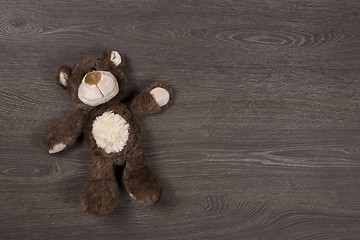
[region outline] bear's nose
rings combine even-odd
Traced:
[[[99,72],[91,72],[87,74],[85,78],[85,82],[90,85],[98,84],[100,81],[101,77],[101,73]]]

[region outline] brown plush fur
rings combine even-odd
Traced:
[[[43,139],[41,145],[44,150],[48,151],[52,149],[54,145],[61,143],[65,144],[67,148],[75,142],[78,136],[84,133],[88,146],[92,153],[93,161],[91,168],[90,175],[80,197],[80,206],[82,210],[90,214],[98,216],[103,216],[109,213],[114,207],[118,200],[118,184],[114,173],[113,164],[120,165],[124,165],[123,181],[126,189],[132,197],[136,199],[141,205],[153,205],[160,199],[162,188],[161,183],[153,172],[147,168],[146,160],[142,149],[141,140],[141,130],[134,118],[143,115],[160,112],[161,108],[156,102],[150,93],[151,90],[156,87],[161,87],[167,90],[171,97],[172,91],[166,84],[159,82],[154,83],[130,101],[122,104],[121,99],[125,89],[126,83],[126,79],[121,69],[124,65],[123,61],[119,66],[115,66],[109,59],[112,50],[106,50],[102,57],[94,57],[86,58],[77,63],[72,69],[62,65],[57,72],[56,83],[68,92],[70,98],[74,105],[78,110],[74,113],[50,129]],[[107,111],[111,111],[122,116],[130,126],[129,131],[129,137],[123,149],[119,152],[106,153],[102,148],[98,147],[92,133],[92,125],[96,117],[100,116]],[[117,79],[119,86],[119,93],[109,101],[98,106],[94,107],[89,106],[80,101],[78,97],[78,89],[84,74],[93,70],[110,71]],[[61,71],[68,77],[66,87],[61,83],[60,78]]]

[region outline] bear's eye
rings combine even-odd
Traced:
[[[97,71],[97,69],[96,68],[92,68],[92,71]]]

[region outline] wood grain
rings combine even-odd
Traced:
[[[299,1],[235,1],[154,1],[49,1],[32,3],[25,1],[4,1],[0,3],[0,50],[1,54],[0,123],[0,227],[1,239],[266,239],[360,239],[360,130],[359,124],[360,94],[360,5],[358,1]],[[73,108],[65,92],[55,86],[54,75],[58,66],[65,64],[71,66],[77,61],[89,55],[99,55],[107,46],[124,53],[127,64],[128,96],[135,94],[157,80],[167,81],[175,89],[175,99],[165,112],[138,120],[144,129],[143,140],[144,150],[150,166],[160,178],[164,186],[164,193],[160,203],[154,208],[142,207],[135,203],[121,186],[119,203],[111,214],[103,219],[86,216],[77,206],[78,197],[87,178],[92,158],[82,139],[67,151],[51,156],[41,151],[39,142],[49,127],[72,112]]]

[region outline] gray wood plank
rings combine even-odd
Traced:
[[[358,1],[288,1],[189,1],[71,1],[61,2],[50,0],[33,3],[26,1],[8,1],[0,3],[0,61],[1,65],[0,112],[0,231],[2,239],[297,239],[360,239],[360,129],[359,125],[360,93],[360,5]],[[119,202],[113,212],[105,218],[94,218],[82,213],[77,205],[78,197],[87,178],[92,157],[82,140],[68,151],[49,156],[39,148],[39,142],[49,127],[72,112],[73,108],[66,94],[56,87],[53,79],[58,66],[65,64],[70,66],[86,56],[99,55],[107,46],[125,53],[127,63],[128,95],[134,94],[156,80],[167,81],[175,89],[175,99],[165,112],[138,120],[144,129],[143,146],[150,166],[160,178],[164,186],[164,192],[160,203],[153,208],[138,206],[121,187]]]

